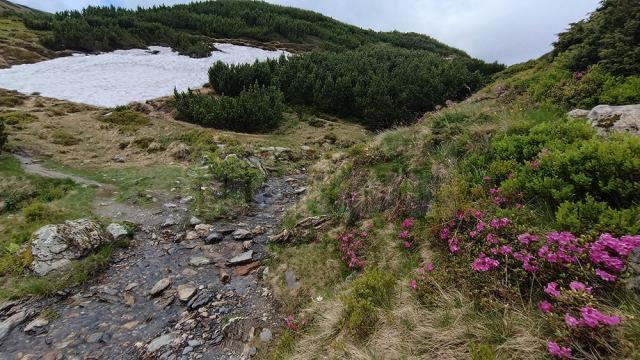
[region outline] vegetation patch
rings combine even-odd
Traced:
[[[82,140],[73,135],[69,132],[63,129],[56,129],[51,132],[50,137],[52,143],[64,146],[71,146],[78,145]]]
[[[98,120],[105,123],[110,124],[116,127],[121,131],[128,132],[134,132],[150,123],[149,118],[143,114],[126,107],[120,107],[108,113],[98,116]]]
[[[18,112],[7,112],[3,113],[0,113],[0,122],[4,122],[7,125],[15,125],[28,123],[36,120],[37,118],[33,115],[28,113]]]

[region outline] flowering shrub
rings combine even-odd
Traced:
[[[634,250],[640,248],[640,235],[616,237],[607,233],[600,234],[596,239],[576,236],[569,232],[552,231],[542,235],[526,232],[518,234],[512,221],[507,218],[494,218],[486,221],[487,216],[479,210],[467,209],[456,214],[438,233],[451,255],[469,260],[471,271],[478,273],[487,273],[486,281],[478,285],[485,287],[497,279],[490,274],[499,270],[508,273],[507,280],[501,280],[502,285],[516,288],[530,279],[536,281],[548,281],[540,287],[546,298],[538,303],[538,309],[549,318],[550,323],[563,334],[563,340],[592,347],[596,344],[605,344],[610,337],[609,328],[617,325],[622,321],[618,316],[605,313],[597,308],[598,300],[593,294],[593,284],[603,286],[614,285],[627,269],[628,258]],[[570,358],[572,349],[552,341],[548,343],[550,354],[562,358]],[[420,289],[420,276],[409,283],[411,288]]]
[[[285,325],[286,328],[293,332],[297,332],[301,330],[309,324],[308,320],[304,318],[296,319],[294,315],[289,315],[284,319]]]
[[[361,269],[365,266],[366,262],[364,258],[364,253],[365,251],[363,241],[369,236],[367,232],[363,230],[362,231],[353,229],[349,232],[344,233],[339,236],[338,239],[340,243],[339,247],[342,254],[341,258],[350,269]]]
[[[412,249],[414,247],[415,241],[414,237],[411,231],[414,225],[414,218],[407,218],[402,221],[401,226],[401,230],[398,236],[402,243],[403,248],[406,250]]]

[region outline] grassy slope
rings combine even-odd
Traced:
[[[26,28],[20,19],[10,14],[3,14],[0,11],[0,68],[4,68],[19,64],[29,63],[33,63],[49,59],[55,57],[55,53],[41,45],[40,40],[48,33],[43,31],[35,31]]]
[[[615,105],[638,102],[637,75],[613,76],[592,65],[581,79],[565,68],[562,57],[548,57],[511,67],[496,77],[496,81],[470,99],[438,113],[427,114],[419,124],[382,133],[365,146],[359,145],[319,162],[314,168],[313,189],[284,222],[288,229],[305,216],[327,214],[333,219],[330,225],[294,235],[293,244],[273,244],[272,284],[284,310],[292,315],[293,321],[266,358],[421,358],[484,359],[503,358],[536,359],[548,357],[546,341],[552,339],[572,348],[575,358],[635,358],[638,354],[640,300],[622,285],[612,286],[594,275],[590,264],[557,272],[547,268],[532,279],[510,267],[494,274],[473,272],[470,266],[482,245],[466,237],[459,254],[452,255],[439,233],[460,209],[476,208],[493,217],[509,217],[514,225],[503,241],[518,247],[516,235],[525,231],[541,235],[553,230],[570,230],[585,242],[595,241],[599,233],[636,234],[640,231],[640,214],[635,196],[623,205],[613,194],[622,190],[623,185],[604,195],[600,186],[627,173],[626,186],[637,188],[639,180],[632,169],[639,168],[640,139],[622,134],[600,137],[582,120],[569,120],[564,113],[575,106],[589,107],[605,101]],[[562,311],[576,311],[573,307],[586,302],[605,313],[621,316],[622,324],[612,330],[572,333],[564,324]],[[563,293],[564,301],[575,301],[572,306],[552,300],[559,314],[546,316],[537,309],[538,300],[548,298],[541,289],[552,277],[565,287],[574,275],[594,287],[594,295],[576,299],[574,293]],[[355,252],[366,260],[365,271],[353,271],[342,262],[339,235],[352,229],[369,233]],[[502,191],[523,191],[521,202],[495,206],[486,191],[493,180]],[[401,220],[407,217],[416,217],[410,233],[411,249],[405,249],[399,236]],[[552,179],[566,178],[571,187],[553,192],[551,183],[535,188],[544,178],[540,173]],[[285,269],[290,269],[300,278],[300,289],[288,289],[284,276]],[[578,182],[603,175],[593,188],[584,190]],[[435,270],[422,280],[416,269],[432,263]],[[543,148],[549,148],[550,158],[545,161]],[[531,165],[538,155],[541,165]],[[417,291],[409,285],[416,278]],[[393,289],[390,295],[380,287]],[[487,184],[482,176],[492,177]]]

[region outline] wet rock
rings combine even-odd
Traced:
[[[202,220],[194,216],[193,215],[190,219],[190,223],[193,227],[194,226],[202,224]]]
[[[188,301],[193,297],[197,290],[197,289],[194,285],[190,284],[182,284],[177,287],[177,291],[179,300],[183,302],[187,302]]]
[[[155,283],[155,284],[149,292],[149,295],[153,296],[157,296],[158,295],[168,288],[171,284],[172,283],[172,279],[168,277],[162,279]]]
[[[249,231],[245,229],[236,229],[232,234],[233,239],[236,240],[240,240],[251,239],[253,236],[252,232]]]
[[[87,343],[92,344],[103,342],[103,343],[107,341],[108,337],[105,333],[101,332],[97,332],[88,336],[86,340]]]
[[[267,328],[263,328],[259,335],[260,340],[263,342],[267,343],[271,341],[273,337],[271,330]]]
[[[209,258],[201,256],[195,256],[197,257],[192,257],[189,262],[190,265],[198,267],[198,266],[202,266],[207,265],[211,263],[211,261]]]
[[[212,244],[221,242],[224,238],[224,237],[221,233],[217,232],[213,231],[215,232],[210,232],[205,239],[205,243],[208,244]]]
[[[27,333],[35,333],[39,334],[44,332],[45,328],[49,323],[49,321],[45,319],[39,318],[36,319],[30,322],[25,326],[24,331]]]
[[[229,266],[236,266],[244,264],[252,261],[253,254],[253,250],[249,250],[229,260],[228,263]]]
[[[203,290],[198,292],[195,297],[194,297],[189,301],[187,305],[190,309],[194,310],[199,308],[210,303],[213,298],[213,294],[210,290],[206,289]]]
[[[109,225],[108,225],[106,229],[113,239],[117,241],[126,238],[128,235],[128,230],[122,225],[117,223],[113,223]]]
[[[259,261],[255,261],[247,264],[236,267],[234,269],[235,274],[239,276],[245,276],[249,274],[252,271],[256,269],[260,266],[260,262]]]
[[[179,337],[179,333],[169,333],[160,336],[156,338],[148,344],[147,348],[147,352],[153,353],[159,350],[163,347],[172,344]]]
[[[4,320],[4,321],[0,323],[0,344],[4,338],[10,333],[13,328],[20,324],[25,320],[27,315],[25,311],[20,311]]]
[[[45,275],[53,271],[67,266],[72,260],[79,259],[87,255],[93,250],[102,245],[110,242],[110,237],[106,234],[98,223],[87,219],[78,219],[80,220],[66,221],[62,224],[54,225],[47,225],[39,229],[32,237],[32,247],[33,261],[30,268],[38,275]]]

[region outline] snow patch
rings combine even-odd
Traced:
[[[0,69],[0,87],[28,94],[38,92],[43,96],[105,107],[113,107],[127,104],[133,101],[143,101],[173,94],[174,87],[179,91],[200,87],[208,81],[208,69],[217,61],[222,61],[228,64],[252,63],[289,54],[284,51],[271,51],[250,47],[216,43],[215,47],[221,51],[214,51],[209,58],[196,59],[181,55],[166,47],[152,46],[147,49],[120,50],[96,55],[82,55],[60,58],[32,64],[17,65],[7,69]]]

